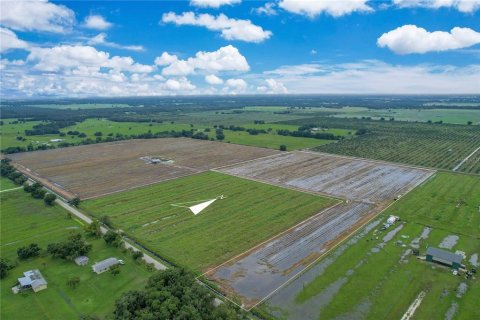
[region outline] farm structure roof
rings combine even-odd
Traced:
[[[106,271],[111,267],[115,265],[120,264],[120,261],[116,258],[108,258],[93,265],[92,268],[93,271],[98,274],[102,273]]]
[[[45,280],[43,276],[38,269],[33,269],[35,270],[31,270],[24,272],[24,277],[18,279],[19,284],[23,287],[30,287],[36,292],[43,287],[47,285],[47,281]]]
[[[427,257],[428,256],[432,256],[434,258],[440,259],[447,262],[460,264],[463,258],[461,255],[449,252],[449,251],[444,250],[433,247],[429,247],[426,252]]]

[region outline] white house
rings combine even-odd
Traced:
[[[94,264],[92,267],[92,269],[95,273],[100,274],[106,271],[107,271],[113,266],[120,264],[124,264],[123,260],[120,260],[116,258],[109,258]]]
[[[38,269],[28,271],[24,272],[24,277],[18,278],[18,285],[12,288],[13,293],[18,293],[20,290],[29,289],[31,288],[34,292],[38,292],[47,288],[47,282],[42,275]]]

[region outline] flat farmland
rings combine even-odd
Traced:
[[[115,227],[121,229],[137,241],[171,262],[191,269],[196,272],[202,271],[219,264],[245,251],[300,222],[337,203],[337,200],[269,185],[214,172],[207,172],[199,174],[82,202],[81,210],[97,217],[108,215]],[[177,206],[183,204],[190,206],[221,196],[225,199],[218,199],[198,215],[194,215],[187,207]]]
[[[267,182],[281,186],[298,188],[310,191],[319,192],[338,197],[375,203],[383,201],[389,201],[412,188],[429,176],[433,171],[382,163],[324,154],[318,154],[311,152],[293,152],[283,153],[275,156],[221,169],[221,171],[230,174]]]
[[[412,249],[418,249],[423,257],[428,246],[440,247],[442,242],[445,249],[452,252],[459,250],[466,255],[462,262],[468,269],[479,266],[478,257],[480,253],[480,226],[478,208],[480,197],[480,177],[438,171],[432,178],[398,201],[351,238],[331,252],[299,277],[279,290],[257,309],[265,318],[290,319],[401,319],[420,292],[425,292],[425,297],[416,310],[413,319],[480,319],[478,304],[480,285],[478,277],[467,279],[463,276],[453,276],[450,269],[419,260],[412,253]],[[402,220],[383,232],[378,228],[390,214],[399,216]],[[445,242],[446,238],[454,241]]]
[[[322,117],[308,119],[288,121],[282,123],[298,125],[314,124],[320,127],[325,126],[339,128],[366,129],[368,133],[358,136],[354,139],[346,139],[330,144],[324,145],[314,148],[315,151],[371,159],[451,170],[470,154],[479,147],[480,135],[480,125],[462,125],[406,122],[396,121],[385,121],[361,119]],[[477,173],[479,157],[472,157],[469,165],[461,166],[458,171],[468,173]]]
[[[68,198],[79,196],[84,199],[95,197],[161,181],[193,174],[214,168],[276,154],[274,150],[214,142],[180,138],[166,138],[162,139],[132,140],[34,152],[14,154],[9,156],[19,170],[33,177]],[[171,163],[150,164],[139,158],[146,156],[155,157],[171,160]]]
[[[221,169],[222,172],[285,187],[325,194],[344,198],[345,202],[327,209],[275,238],[254,248],[245,254],[208,271],[203,275],[209,280],[214,281],[231,297],[240,301],[245,308],[252,308],[267,298],[280,287],[300,274],[319,258],[344,239],[348,237],[393,202],[395,197],[405,194],[432,175],[433,171],[362,160],[304,152],[291,152]]]

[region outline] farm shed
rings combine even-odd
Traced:
[[[119,260],[116,258],[109,258],[94,264],[92,267],[92,269],[95,273],[100,274],[108,270],[113,266],[120,264],[123,264],[123,261]]]
[[[75,263],[79,266],[84,266],[88,264],[89,258],[86,256],[79,256],[74,259]]]
[[[36,270],[32,270],[24,272],[24,277],[18,278],[18,285],[12,288],[13,293],[17,293],[23,289],[31,289],[36,292],[43,290],[47,288],[47,282],[44,278],[38,269],[34,269]]]
[[[436,262],[441,264],[446,265],[454,269],[457,269],[461,267],[461,262],[463,258],[461,255],[452,253],[451,252],[436,248],[432,247],[428,247],[426,254],[426,260],[432,262]]]

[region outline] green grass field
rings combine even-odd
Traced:
[[[108,215],[116,227],[120,228],[138,241],[168,260],[198,272],[221,263],[290,227],[329,206],[337,202],[334,200],[212,172],[208,172],[196,175],[83,202],[80,208],[86,212],[97,217]],[[170,206],[174,204],[197,201],[187,205],[193,205],[203,200],[214,198],[224,194],[225,199],[218,200],[195,217],[187,208]]]
[[[459,234],[463,234],[473,237],[480,237],[480,177],[461,174],[456,174],[440,172],[433,178],[428,181],[420,188],[409,194],[401,201],[391,208],[388,213],[400,216],[407,221],[412,221]]]
[[[119,133],[126,135],[140,134],[147,133],[150,129],[153,133],[173,130],[178,131],[191,129],[190,124],[168,123],[153,123],[151,124],[143,122],[115,122],[104,119],[88,119],[75,125],[59,130],[65,133],[69,131],[78,131],[87,135],[87,138],[80,138],[77,136],[68,136],[62,137],[58,135],[44,135],[26,136],[24,131],[41,122],[35,121],[23,123],[9,124],[16,119],[5,119],[4,125],[0,126],[0,140],[2,149],[12,146],[26,146],[30,144],[37,145],[44,143],[55,145],[60,143],[49,141],[52,139],[62,139],[66,142],[73,143],[77,143],[84,139],[89,138],[95,140],[94,132],[102,132],[103,139],[110,133],[114,134]],[[21,141],[17,140],[17,136],[25,137],[25,141]],[[195,127],[202,130],[206,127]]]
[[[21,187],[17,185],[16,185],[9,179],[4,177],[0,177],[0,191],[8,190],[11,189]]]
[[[75,103],[73,104],[36,104],[32,106],[37,107],[43,108],[64,109],[70,109],[74,110],[81,109],[89,109],[110,108],[118,108],[131,107],[131,106],[127,104],[123,104],[119,103],[120,104],[98,103],[89,103],[79,104]]]
[[[477,207],[480,202],[480,178],[448,173],[440,173],[401,199],[380,216],[382,223],[390,214],[399,215],[403,221],[385,231],[371,231],[352,245],[346,245],[346,250],[331,253],[318,263],[334,259],[317,277],[310,276],[294,294],[287,293],[281,302],[277,299],[275,304],[266,303],[258,309],[263,313],[271,313],[290,319],[302,319],[301,312],[323,319],[352,318],[373,319],[400,319],[421,291],[426,291],[426,296],[416,311],[413,319],[443,319],[453,302],[459,306],[453,319],[475,319],[480,317],[480,310],[477,303],[480,292],[480,279],[466,279],[462,276],[453,276],[449,269],[418,260],[412,255],[407,255],[402,261],[402,256],[409,247],[410,242],[421,234],[427,225],[433,228],[427,238],[421,240],[419,245],[420,255],[424,255],[428,246],[438,247],[444,238],[454,234],[460,238],[451,250],[465,251],[467,258],[462,261],[470,268],[469,258],[475,253],[480,254],[480,227]],[[403,227],[391,240],[384,242],[383,237],[401,223],[405,223]],[[456,296],[458,285],[463,282],[467,284],[467,289],[461,298]],[[457,208],[458,199],[463,199],[465,205]],[[434,218],[437,213],[442,217],[439,219]],[[378,251],[379,243],[384,246]]]
[[[70,131],[78,131],[87,135],[85,139],[77,136],[44,135],[26,136],[24,131],[41,122],[36,121],[23,123],[11,124],[15,119],[6,119],[3,126],[0,126],[0,140],[2,149],[14,146],[20,146],[25,147],[30,144],[35,146],[45,143],[56,146],[61,142],[51,142],[52,139],[63,139],[63,142],[78,143],[87,138],[96,140],[95,132],[102,132],[102,138],[106,138],[110,134],[136,135],[146,133],[150,131],[154,133],[168,131],[178,131],[195,129],[201,131],[210,126],[204,124],[194,124],[193,127],[189,124],[176,122],[172,123],[167,121],[162,123],[134,122],[115,122],[105,119],[88,119],[75,125],[59,130],[64,133]],[[281,144],[286,144],[289,151],[290,150],[309,148],[324,145],[333,141],[299,137],[281,136],[276,134],[276,129],[287,129],[293,131],[297,130],[299,126],[291,125],[279,125],[273,123],[254,125],[253,121],[250,123],[239,124],[245,128],[272,129],[271,133],[265,134],[251,135],[246,132],[224,130],[225,141],[230,141],[231,143],[278,149]],[[340,129],[330,129],[325,131],[338,135],[349,137],[354,130]],[[207,133],[211,138],[215,138],[215,131],[213,127],[210,127],[211,132]],[[23,137],[25,141],[17,140],[17,137]],[[227,125],[233,124],[226,121]]]
[[[90,266],[80,267],[71,262],[53,259],[43,253],[39,257],[19,261],[17,266],[9,272],[8,276],[1,280],[0,319],[77,319],[84,314],[93,314],[103,317],[110,314],[113,310],[115,300],[125,291],[143,288],[150,273],[143,265],[135,263],[129,255],[123,253],[117,248],[108,247],[102,239],[87,239],[94,246],[89,254]],[[71,232],[83,232],[83,225],[78,221],[67,217],[66,212],[59,206],[49,207],[45,205],[43,201],[34,199],[22,190],[1,193],[1,256],[12,261],[17,261],[16,248],[36,242],[44,250],[49,243],[65,240]],[[15,295],[11,292],[11,288],[15,283],[17,278],[23,276],[23,272],[32,269],[39,269],[48,282],[48,289],[35,293],[28,291]],[[118,276],[114,276],[109,273],[97,275],[92,272],[90,265],[109,257],[116,257],[126,262]],[[77,275],[81,280],[79,286],[73,289],[66,285],[66,280]]]
[[[404,121],[411,121],[426,122],[430,120],[431,122],[442,121],[445,123],[458,124],[467,124],[468,121],[472,121],[473,124],[480,124],[480,110],[468,109],[390,109],[371,109],[365,110],[365,108],[355,108],[345,109],[343,107],[335,117],[370,117],[373,119],[378,119],[383,118],[388,119],[393,117],[397,120]]]

